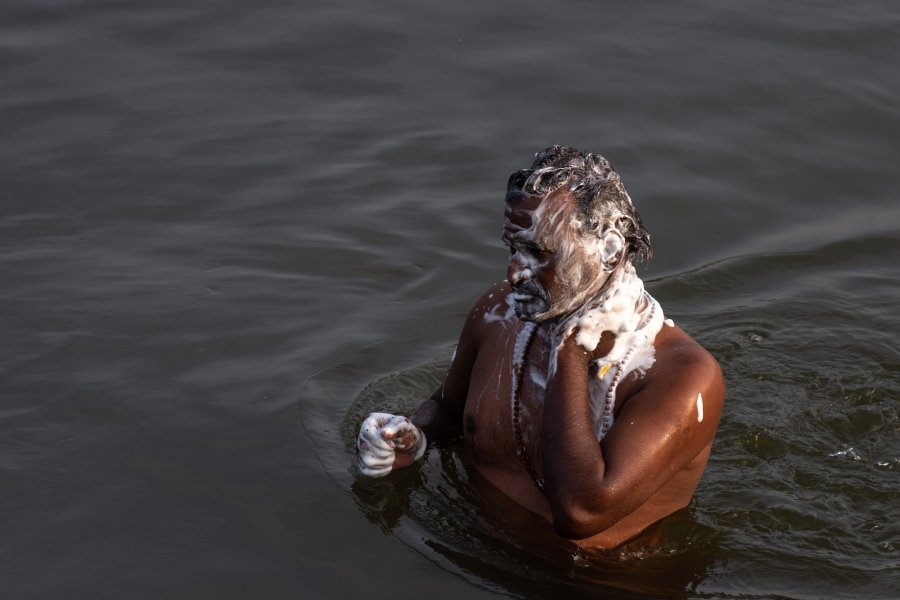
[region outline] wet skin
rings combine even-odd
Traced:
[[[617,387],[614,424],[599,444],[593,430],[588,388],[592,360],[609,353],[614,337],[605,332],[597,349],[589,353],[574,342],[576,331],[560,344],[555,374],[547,378],[554,331],[559,321],[597,293],[609,274],[597,262],[577,268],[560,262],[560,257],[596,258],[597,254],[581,254],[568,231],[574,201],[564,193],[507,208],[503,240],[512,247],[507,281],[493,285],[474,305],[464,325],[455,356],[442,386],[414,413],[412,420],[433,443],[462,436],[478,473],[514,500],[547,520],[559,534],[584,546],[611,548],[629,540],[656,521],[688,504],[706,465],[724,401],[725,387],[717,362],[679,327],[664,326],[654,340],[656,362],[644,375],[632,371]],[[535,471],[545,482],[545,491],[539,491],[518,454],[512,428],[511,399],[517,369],[513,362],[516,339],[527,323],[508,312],[507,296],[514,293],[511,283],[517,288],[515,314],[537,322],[534,340],[527,353],[520,399],[525,422],[523,439]],[[556,220],[533,225],[531,221],[541,202],[553,203],[540,216],[556,215]],[[398,450],[393,468],[400,468],[413,462],[409,455]],[[526,240],[515,235],[529,229],[541,233]],[[609,268],[622,256],[609,252]],[[702,394],[702,414],[698,405],[698,394]]]

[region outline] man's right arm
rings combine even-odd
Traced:
[[[467,317],[447,374],[442,384],[415,412],[410,419],[384,413],[373,413],[361,426],[357,443],[360,471],[365,475],[382,477],[394,469],[406,467],[420,458],[424,453],[426,443],[444,443],[461,435],[463,416],[472,370],[477,354],[483,319],[479,317],[487,308],[485,303],[490,301],[487,292],[474,306]]]
[[[475,314],[481,311],[482,298],[475,305],[468,315],[446,376],[440,387],[416,410],[411,421],[425,433],[429,440],[439,443],[444,443],[461,435],[463,417],[473,366],[477,355],[478,341],[482,319]]]

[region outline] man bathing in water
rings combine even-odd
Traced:
[[[632,260],[650,258],[649,236],[617,174],[602,156],[555,145],[539,154],[530,168],[512,174],[508,184],[502,240],[510,250],[506,280],[489,288],[471,309],[443,385],[408,418],[375,412],[362,423],[357,443],[360,472],[380,477],[422,458],[427,442],[440,443],[462,435],[476,469],[506,495],[550,522],[558,534],[585,546],[611,548],[631,539],[653,523],[687,505],[707,463],[726,391],[717,361],[669,319],[636,274]]]

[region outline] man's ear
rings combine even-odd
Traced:
[[[599,235],[599,246],[601,254],[601,258],[604,271],[610,272],[614,270],[620,261],[623,255],[625,246],[625,240],[623,235],[615,228],[608,228]]]

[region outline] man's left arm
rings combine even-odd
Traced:
[[[541,459],[546,493],[552,509],[554,527],[560,535],[573,539],[582,539],[606,530],[643,504],[673,476],[688,465],[713,439],[724,399],[724,384],[717,362],[693,340],[654,365],[641,389],[625,401],[614,425],[599,445],[593,430],[587,372],[591,356],[575,343],[574,336],[565,341],[559,352],[557,372],[548,384],[542,428]]]

